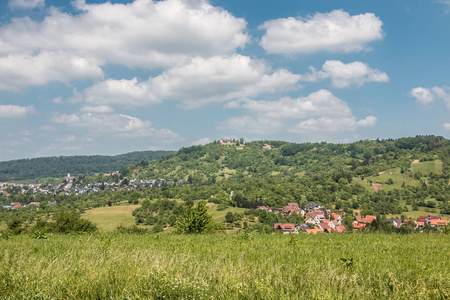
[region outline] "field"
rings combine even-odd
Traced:
[[[5,299],[266,299],[448,299],[450,295],[450,245],[448,235],[388,235],[374,234],[326,235],[310,236],[305,234],[295,235],[193,235],[189,236],[171,235],[138,235],[101,234],[93,235],[51,236],[47,239],[37,240],[25,235],[3,240],[0,245],[0,298]]]
[[[412,172],[416,173],[419,172],[423,174],[428,174],[431,172],[438,173],[442,173],[442,169],[443,163],[441,160],[433,160],[435,161],[430,161],[415,163],[412,164],[411,167]]]
[[[110,206],[91,209],[82,214],[82,218],[87,219],[91,221],[96,224],[101,231],[111,231],[116,229],[120,225],[126,226],[130,226],[135,225],[135,219],[132,215],[133,210],[141,206],[139,205],[123,205],[119,206]]]
[[[95,208],[88,210],[82,214],[82,219],[88,219],[98,226],[101,232],[106,232],[113,231],[120,225],[128,227],[136,224],[135,219],[132,215],[133,210],[141,206],[139,205],[131,205],[127,203],[119,206],[111,206]],[[241,208],[229,207],[222,211],[217,210],[218,206],[219,205],[210,203],[209,205],[209,212],[215,221],[220,223],[225,221],[225,216],[227,212],[239,213],[243,213],[248,209]],[[2,227],[6,228],[6,224],[0,223],[0,230]],[[140,227],[147,228],[151,228],[151,226],[140,225]],[[232,230],[229,232],[233,232],[237,230]]]

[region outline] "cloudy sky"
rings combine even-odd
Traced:
[[[45,156],[100,154],[112,155],[141,150],[176,149],[185,146],[207,143],[221,138],[272,139],[300,142],[312,141],[349,142],[362,139],[391,138],[429,134],[450,137],[450,0],[381,0],[375,1],[295,0],[161,0],[110,1],[4,0],[0,2],[0,124],[1,132],[0,161]]]

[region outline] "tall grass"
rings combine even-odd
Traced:
[[[0,298],[7,299],[217,299],[450,299],[450,240],[448,235],[384,235],[380,234],[326,235],[193,235],[189,236],[171,235],[125,235],[112,234],[63,236],[53,235],[47,239],[36,240],[26,236],[16,236],[0,242]]]

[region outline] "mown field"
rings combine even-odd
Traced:
[[[409,235],[359,234],[339,235],[247,235],[243,234],[227,235],[126,235],[110,233],[94,235],[50,236],[46,239],[32,239],[29,235],[16,236],[0,242],[0,299],[7,299],[338,299],[450,299],[450,236],[421,234]]]

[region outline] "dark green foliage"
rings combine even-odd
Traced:
[[[109,173],[119,170],[132,163],[141,161],[138,165],[144,167],[148,166],[148,161],[157,160],[172,151],[140,151],[114,156],[102,156],[98,155],[88,156],[71,156],[49,157],[16,160],[0,162],[0,181],[8,181],[52,177],[63,177],[69,173],[76,176],[83,175],[91,175],[95,173]]]
[[[144,228],[140,228],[135,225],[128,227],[121,225],[116,228],[116,232],[126,234],[144,234],[148,233],[148,230]]]
[[[61,212],[56,215],[55,222],[50,225],[50,230],[57,233],[67,234],[70,233],[91,233],[96,231],[97,227],[89,220],[81,219],[79,215],[68,212]]]

